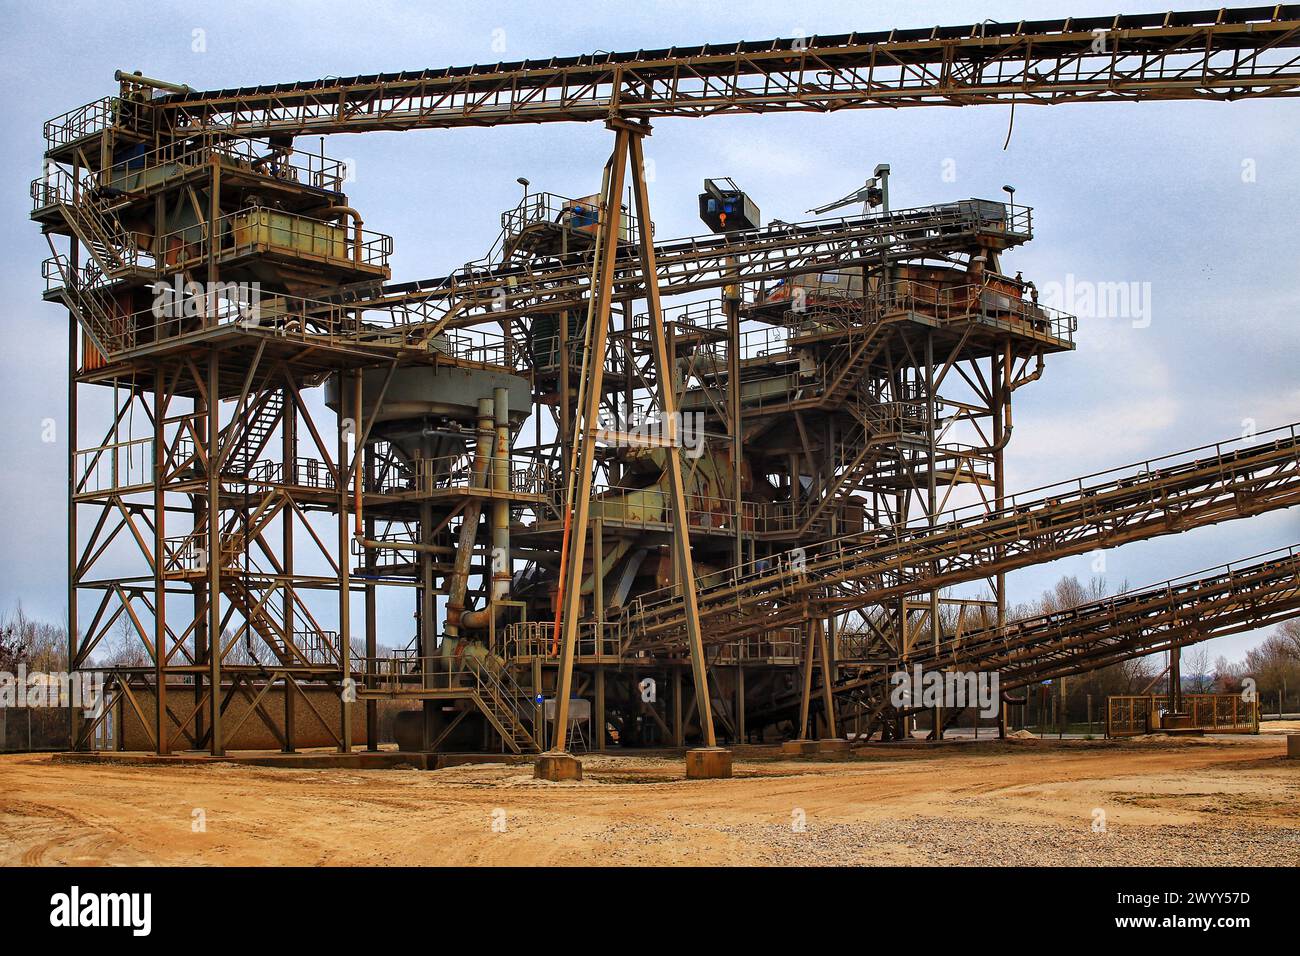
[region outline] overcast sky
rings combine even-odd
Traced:
[[[1278,100],[1225,104],[1100,104],[1018,108],[1007,150],[1008,109],[1004,106],[658,121],[646,148],[656,167],[651,202],[661,238],[701,232],[694,200],[704,176],[732,175],[757,199],[765,218],[791,219],[858,186],[878,162],[891,163],[894,208],[976,196],[999,198],[1005,182],[1035,211],[1035,240],[1003,263],[1040,284],[1127,282],[1149,295],[1149,316],[1081,319],[1076,353],[1051,358],[1044,379],[1018,392],[1014,438],[1007,455],[1011,491],[1239,435],[1251,420],[1261,430],[1300,420],[1299,325],[1300,103]],[[41,442],[43,419],[65,420],[65,311],[41,301],[40,261],[50,253],[29,215],[28,182],[40,174],[43,120],[115,91],[114,69],[134,70],[201,89],[587,52],[996,20],[1165,10],[1155,2],[787,3],[488,4],[278,3],[31,4],[2,2],[0,144],[7,184],[0,192],[0,279],[7,324],[0,361],[4,403],[0,465],[0,610],[22,602],[29,613],[57,620],[64,616],[66,444]],[[335,136],[325,148],[357,165],[349,195],[370,228],[395,235],[394,280],[436,276],[487,251],[499,230],[498,213],[517,201],[521,174],[540,189],[578,196],[595,191],[611,138],[599,124]],[[1300,541],[1300,512],[1292,510],[1120,548],[1107,555],[1107,579],[1144,585]],[[1028,600],[1065,572],[1088,578],[1091,558],[1080,557],[1013,574],[1010,599]],[[1260,634],[1213,641],[1210,653],[1238,657]]]

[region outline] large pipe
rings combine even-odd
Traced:
[[[495,447],[492,459],[491,486],[495,494],[490,507],[491,529],[491,580],[489,594],[490,605],[486,608],[462,613],[461,623],[466,630],[485,630],[491,623],[492,607],[509,598],[511,581],[509,518],[509,502],[505,496],[509,489],[510,474],[509,389],[502,387],[494,389],[495,429]]]
[[[363,401],[363,375],[359,372],[353,372],[354,384],[353,427],[353,456],[354,510],[355,514],[354,537],[360,539],[364,537],[363,522],[363,451],[361,447],[362,435]]]
[[[1033,373],[1025,374],[1011,383],[1010,388],[1013,391],[1025,385],[1039,380],[1043,375],[1045,366],[1044,357],[1041,353],[1037,357],[1037,365],[1036,369]]]
[[[449,640],[460,636],[470,564],[482,506],[480,497],[472,496],[464,508],[460,535],[452,573],[448,582],[448,597],[446,619],[446,633]],[[478,401],[478,440],[470,485],[481,488],[485,486],[495,438],[494,426],[493,399],[485,398]]]
[[[354,226],[353,259],[357,264],[362,264],[362,252],[363,240],[362,231],[363,221],[358,211],[351,206],[335,206],[328,209],[328,214],[352,217]]]
[[[361,546],[370,549],[405,551],[443,555],[451,555],[456,553],[457,549],[449,546],[432,545],[413,542],[393,541],[387,541],[367,538],[361,541]]]
[[[145,76],[138,72],[133,73],[117,69],[114,74],[114,81],[119,82],[128,82],[134,85],[148,87],[169,93],[189,93],[194,91],[192,87],[182,84],[178,84]]]
[[[495,456],[493,460],[493,488],[498,494],[491,504],[492,524],[493,567],[491,599],[493,603],[508,599],[510,594],[511,575],[509,522],[510,518],[509,502],[507,496],[510,490],[509,390],[503,386],[494,390],[496,437]]]

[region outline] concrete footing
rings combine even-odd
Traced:
[[[686,779],[719,779],[732,777],[732,752],[722,748],[699,748],[686,751]]]
[[[816,754],[827,756],[848,756],[850,751],[850,743],[847,739],[837,738],[820,739],[816,743]]]
[[[556,782],[582,779],[582,763],[571,754],[566,752],[548,752],[540,755],[536,760],[534,767],[534,778]]]
[[[1291,759],[1300,759],[1300,733],[1287,734],[1287,757]]]
[[[783,755],[800,756],[812,755],[818,753],[818,741],[812,740],[789,740],[782,743],[781,747]]]

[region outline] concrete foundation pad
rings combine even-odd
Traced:
[[[828,756],[848,756],[850,752],[850,743],[847,739],[835,738],[827,738],[816,741],[816,754]]]
[[[783,755],[800,756],[812,755],[818,753],[818,741],[812,740],[791,740],[782,742],[781,748]]]
[[[720,779],[732,777],[732,751],[721,748],[699,748],[686,751],[686,779]]]
[[[1293,759],[1300,759],[1300,734],[1293,733],[1287,735],[1287,757]]]
[[[560,752],[548,752],[540,755],[536,760],[534,766],[534,778],[555,782],[578,780],[582,780],[582,763],[571,754]]]

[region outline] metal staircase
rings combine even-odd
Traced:
[[[232,434],[223,438],[223,442],[233,440],[236,444],[223,463],[222,472],[233,475],[246,476],[259,455],[264,449],[280,421],[284,405],[283,393],[276,388],[265,392],[260,396],[248,413],[233,420],[225,429]]]
[[[244,618],[248,625],[267,645],[280,663],[286,665],[299,663],[294,652],[292,643],[279,621],[272,615],[267,606],[276,590],[275,586],[257,592],[245,579],[232,575],[222,574],[221,587],[223,595],[227,597]]]
[[[846,341],[836,348],[847,353],[847,358],[837,363],[830,363],[836,370],[816,403],[818,407],[829,409],[838,407],[851,397],[860,384],[867,370],[880,354],[887,341],[887,337],[878,334],[883,324],[877,317],[864,326],[854,329]]]
[[[265,586],[248,578],[233,574],[222,574],[221,590],[245,619],[247,625],[266,643],[282,666],[340,667],[341,657],[337,632],[324,630],[305,611],[295,595],[289,595],[292,627],[286,627],[284,621],[272,612],[269,606],[272,598],[284,589],[282,585],[272,583]]]
[[[513,753],[540,752],[540,747],[525,722],[533,719],[535,707],[532,697],[521,690],[505,666],[497,666],[500,662],[494,659],[489,663],[466,660],[475,679],[475,691],[471,698]]]
[[[96,273],[93,277],[85,275],[83,270],[74,269],[65,256],[55,256],[43,261],[43,273],[48,293],[54,292],[75,317],[95,348],[104,356],[135,347],[135,331],[125,317],[118,311],[101,273]]]
[[[861,399],[846,402],[845,407],[853,416],[853,429],[834,448],[830,480],[820,492],[809,496],[800,515],[798,533],[802,535],[817,530],[817,524],[830,506],[843,501],[847,494],[858,487],[861,481],[875,470],[884,452],[892,451],[908,440],[909,413],[913,404],[900,402],[876,403]],[[812,491],[820,490],[815,485]]]
[[[372,668],[367,661],[357,657],[361,698],[369,699],[467,701],[477,709],[501,738],[506,748],[516,754],[540,751],[535,729],[536,706],[532,695],[520,688],[503,660],[495,655],[459,654],[438,654],[432,657],[421,657],[413,640],[404,651],[376,659]]]
[[[253,555],[252,548],[258,537],[290,502],[284,492],[274,489],[266,492],[245,520],[238,512],[228,518],[220,538],[220,590],[245,621],[245,627],[263,639],[281,666],[341,667],[342,659],[337,632],[323,629],[299,599],[276,579],[275,571],[262,567]],[[207,525],[201,525],[186,535],[167,540],[164,577],[194,580],[207,574]],[[289,602],[290,620],[271,609],[272,599],[279,593]]]
[[[281,664],[287,666],[341,666],[343,660],[337,632],[323,630],[296,595],[259,564],[252,552],[252,544],[290,501],[281,491],[273,490],[267,492],[245,522],[236,514],[237,527],[222,534],[222,560],[221,591],[246,620],[246,625],[262,638]],[[276,593],[283,594],[288,603],[290,613],[288,621],[273,614],[269,606]]]
[[[122,229],[116,222],[112,208],[95,196],[94,177],[83,180],[78,190],[50,189],[43,193],[51,205],[56,208],[82,246],[92,257],[105,277],[111,280],[141,265],[140,249],[134,235]]]
[[[91,175],[74,184],[71,174],[60,171],[59,178],[52,182],[37,180],[31,184],[34,214],[56,210],[90,260],[77,269],[64,256],[56,255],[44,261],[43,270],[47,293],[55,293],[77,318],[97,349],[105,356],[135,347],[135,330],[113,296],[111,287],[118,280],[143,268],[152,277],[156,277],[156,261],[142,254],[136,237],[117,225],[113,209],[96,195],[97,183]]]

